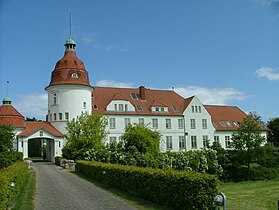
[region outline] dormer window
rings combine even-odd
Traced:
[[[133,100],[138,100],[138,98],[136,94],[135,93],[131,93],[131,96]]]
[[[71,76],[71,78],[78,78],[78,74],[77,73],[73,73]]]
[[[137,105],[138,110],[141,111],[142,111],[142,106],[141,105]]]
[[[178,107],[175,105],[172,106],[174,111],[177,112],[178,112]]]

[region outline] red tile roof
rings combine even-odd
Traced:
[[[1,105],[0,108],[0,124],[9,124],[16,128],[20,128],[24,127],[24,118],[12,105],[8,104],[6,105]]]
[[[204,105],[204,106],[211,116],[212,120],[213,123],[216,130],[224,131],[228,131],[237,130],[239,126],[239,123],[243,121],[243,119],[249,116],[237,107],[235,106],[226,106],[208,105]]]
[[[26,121],[26,122],[26,127],[24,131],[19,134],[19,136],[28,136],[36,132],[41,129],[53,135],[58,137],[62,137],[64,135],[49,123],[47,122],[28,121]]]
[[[176,116],[182,115],[185,108],[185,99],[179,95],[175,92],[170,90],[154,90],[148,89],[141,87],[141,92],[139,88],[123,88],[101,87],[94,87],[94,94],[92,104],[98,106],[98,112],[105,114],[128,114],[151,115],[178,115]],[[135,112],[125,112],[107,111],[106,109],[107,105],[114,99],[118,99],[127,100],[135,107]],[[155,105],[165,106],[169,107],[168,108],[168,112],[152,112],[150,108]],[[137,99],[132,99],[131,94],[136,94]],[[175,111],[173,108],[174,104],[177,107],[178,111]],[[138,110],[137,105],[140,105],[142,108],[142,110]],[[144,97],[144,100],[141,98]]]
[[[52,73],[51,78],[51,80],[49,86],[53,85],[64,84],[76,84],[90,86],[89,77],[88,78],[88,73],[85,68],[83,62],[79,59],[77,58],[76,53],[74,50],[66,50],[63,58],[59,60],[56,64],[55,68]],[[77,78],[71,76],[75,73],[76,75],[77,73]]]

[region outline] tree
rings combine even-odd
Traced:
[[[159,148],[160,138],[161,136],[159,132],[155,131],[153,131],[144,126],[140,124],[135,124],[133,125],[129,124],[126,128],[124,133],[121,137],[124,142],[124,150],[127,152],[132,151],[135,149],[142,154],[150,154],[153,156],[157,156],[159,153]]]
[[[268,142],[271,142],[274,146],[279,147],[279,118],[274,118],[272,119],[267,122],[268,134]]]
[[[251,163],[257,159],[259,155],[258,151],[261,146],[262,142],[263,144],[264,139],[261,135],[261,128],[260,126],[255,120],[248,116],[248,117],[244,118],[238,129],[236,134],[232,137],[234,149],[238,151],[238,152],[240,159],[244,160],[244,164],[247,166],[248,170],[248,177],[250,173],[250,167]]]
[[[4,124],[5,125],[0,125],[0,151],[1,153],[5,153],[13,150],[13,141],[15,136],[14,132],[14,128],[10,125]]]
[[[107,133],[105,129],[107,124],[107,119],[101,115],[95,113],[89,116],[87,113],[83,113],[82,115],[71,121],[67,122],[67,132],[66,136],[67,142],[65,146],[62,150],[64,157],[70,159],[82,159],[81,154],[85,151],[90,150],[88,149],[100,150],[104,144],[104,141],[106,137]]]
[[[261,116],[255,111],[250,111],[248,115],[249,116],[253,119],[259,124],[263,126],[265,126],[265,122],[263,121]]]

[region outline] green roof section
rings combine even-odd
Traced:
[[[71,37],[70,35],[69,37],[66,41],[65,46],[64,44],[65,47],[66,52],[68,50],[75,50],[75,47],[76,45],[74,41]]]

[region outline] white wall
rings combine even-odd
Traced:
[[[93,88],[91,87],[80,85],[55,85],[53,86],[47,87],[48,97],[48,121],[56,128],[61,132],[65,134],[66,132],[66,124],[67,120],[66,117],[66,113],[69,113],[69,120],[77,117],[83,112],[92,113],[92,92]],[[56,94],[56,105],[54,102],[54,94]],[[59,117],[59,113],[62,113],[62,121]],[[54,116],[56,113],[56,121]],[[84,107],[84,103],[87,105]]]

